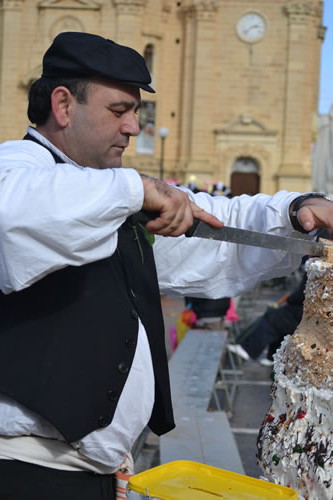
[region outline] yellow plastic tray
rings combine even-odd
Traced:
[[[296,490],[262,480],[195,462],[187,461],[174,461],[132,476],[128,484],[129,490],[143,495],[144,499],[156,497],[165,500],[214,500],[220,499],[236,500],[275,500],[288,499],[297,500],[298,496]]]

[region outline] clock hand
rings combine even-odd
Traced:
[[[258,28],[260,26],[257,24],[255,25],[253,25],[246,29],[245,32],[246,34],[254,28]]]

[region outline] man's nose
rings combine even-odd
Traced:
[[[124,134],[128,135],[135,136],[139,135],[140,131],[139,121],[138,118],[137,114],[133,113],[134,114],[130,113],[132,114],[127,115],[125,120],[120,131]]]

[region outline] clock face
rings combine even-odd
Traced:
[[[239,37],[243,40],[247,42],[252,43],[256,42],[262,39],[265,33],[267,25],[265,20],[263,16],[258,13],[254,12],[250,12],[243,15],[238,21],[236,25],[236,30]]]

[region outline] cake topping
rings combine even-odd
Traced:
[[[304,311],[302,320],[294,334],[286,337],[274,358],[274,377],[272,391],[272,404],[262,423],[258,437],[258,460],[264,472],[265,477],[271,481],[296,489],[301,500],[333,500],[333,310],[333,245],[330,262],[320,259],[309,259],[306,266],[308,277],[305,293]]]

